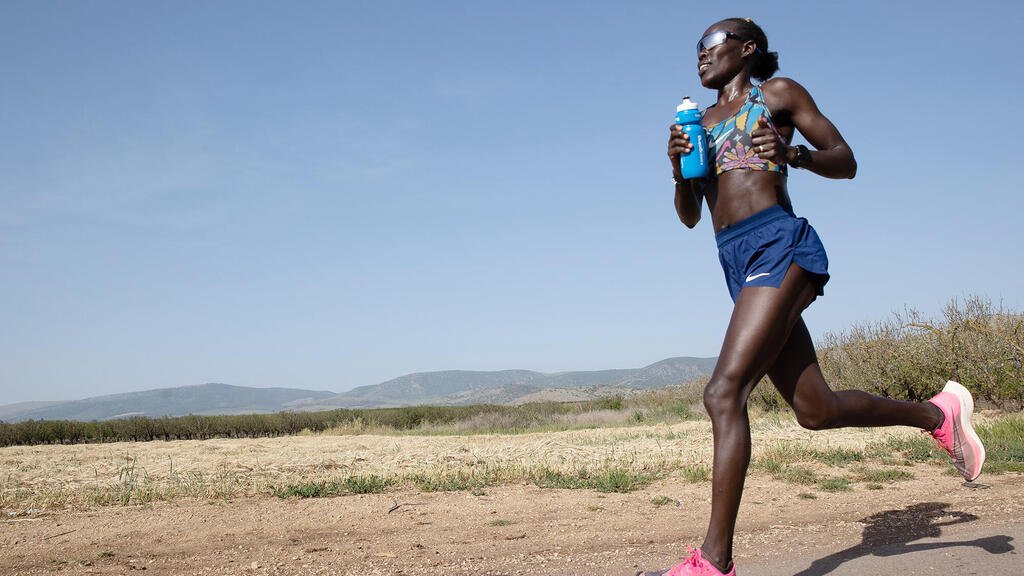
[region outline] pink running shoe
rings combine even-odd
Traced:
[[[723,573],[716,568],[710,563],[702,558],[701,550],[688,547],[690,555],[688,559],[674,567],[666,571],[656,572],[646,572],[638,573],[637,576],[736,576],[735,564],[728,573]]]
[[[949,453],[957,470],[962,473],[966,481],[971,482],[980,475],[985,458],[985,449],[970,422],[973,411],[973,400],[969,391],[959,383],[949,380],[942,391],[928,401],[937,406],[944,413],[944,420],[941,426],[930,433],[937,445]]]

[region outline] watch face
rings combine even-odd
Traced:
[[[809,151],[806,146],[802,145],[798,145],[797,150],[796,161],[792,164],[796,167],[800,167],[806,163],[810,160],[810,155]]]

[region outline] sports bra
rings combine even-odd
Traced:
[[[738,112],[721,122],[704,128],[707,134],[710,159],[714,159],[716,176],[730,170],[741,169],[776,172],[787,175],[787,167],[758,157],[752,146],[750,133],[755,127],[760,118],[766,118],[767,124],[779,137],[784,143],[789,144],[775,126],[765,102],[760,86],[755,85],[751,89],[748,97]]]

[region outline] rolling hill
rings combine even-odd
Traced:
[[[642,368],[552,373],[544,373],[526,370],[476,371],[454,370],[408,374],[376,385],[362,386],[341,394],[331,392],[281,388],[256,388],[216,384],[206,384],[102,396],[65,402],[32,402],[0,406],[0,419],[11,423],[27,420],[99,420],[137,416],[159,417],[166,416],[231,414],[329,410],[340,408],[374,408],[407,406],[424,404],[461,405],[482,403],[509,404],[546,400],[561,401],[586,399],[682,383],[709,374],[713,369],[716,358],[679,357],[666,359]]]
[[[26,403],[25,409],[11,410],[20,405],[0,406],[0,418],[9,422],[29,420],[78,420],[85,421],[137,416],[159,417],[166,416],[231,414],[252,413],[270,413],[289,409],[289,404],[298,401],[306,401],[334,397],[334,392],[278,388],[253,388],[211,383],[201,385],[159,389],[154,390],[101,396],[66,402],[45,403],[41,406],[31,406],[38,403]]]

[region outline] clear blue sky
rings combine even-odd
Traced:
[[[909,306],[934,316],[950,298],[975,293],[1024,309],[1018,121],[1023,83],[1019,56],[1024,10],[1018,2],[648,2],[108,2],[7,1],[0,4],[0,327],[0,403],[53,400],[210,382],[342,391],[416,371],[519,368],[549,371],[638,367],[673,355],[716,356],[731,307],[708,219],[689,231],[676,220],[665,144],[675,105],[687,93],[706,106],[715,96],[698,85],[694,44],[707,25],[727,16],[752,17],[765,28],[785,75],[805,85],[855,150],[860,171],[853,181],[831,181],[795,170],[789,181],[797,212],[812,221],[830,253],[832,282],[805,316],[816,337]]]

